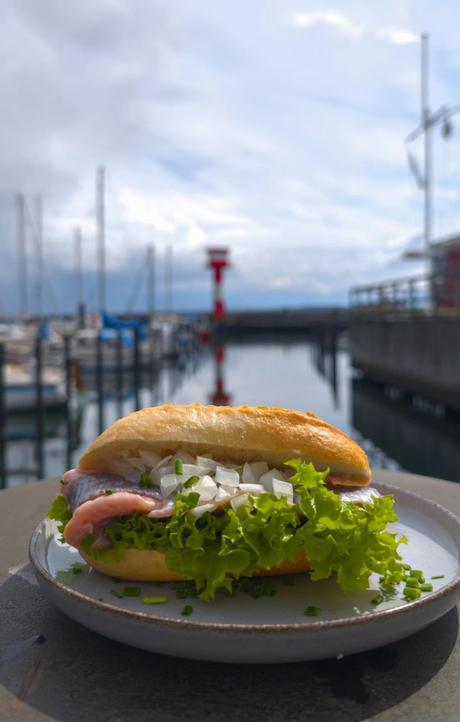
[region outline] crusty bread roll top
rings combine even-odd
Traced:
[[[321,420],[313,413],[262,406],[225,407],[197,404],[183,405],[165,404],[142,409],[116,421],[94,441],[80,459],[79,469],[106,472],[116,471],[111,465],[127,453],[134,454],[140,449],[153,451],[163,456],[180,448],[193,455],[211,456],[219,461],[234,463],[264,460],[272,467],[280,467],[289,459],[300,458],[313,463],[318,470],[330,469],[332,479],[338,483],[362,486],[370,484],[371,474],[366,454],[348,435]]]

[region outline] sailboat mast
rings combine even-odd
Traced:
[[[105,170],[102,166],[97,169],[96,188],[97,233],[98,276],[98,302],[100,314],[106,310],[106,289],[105,266]]]
[[[172,266],[173,262],[172,253],[172,246],[167,244],[165,251],[165,266],[164,271],[165,275],[164,279],[165,289],[165,314],[168,315],[172,314],[173,299],[172,294],[172,275],[173,271]]]
[[[23,194],[18,194],[16,198],[17,246],[18,262],[18,316],[23,319],[27,318],[28,312],[28,280],[27,257],[26,245],[25,222],[25,203]]]
[[[83,289],[82,266],[82,246],[81,229],[77,226],[74,230],[74,253],[75,275],[75,294],[76,310],[77,316],[80,314],[83,303]]]
[[[153,317],[155,310],[155,248],[153,244],[149,244],[147,248],[147,312],[150,318]]]
[[[37,314],[40,319],[43,314],[43,275],[44,271],[43,262],[43,205],[41,196],[37,196],[35,199],[35,226],[36,248],[37,270],[36,294]]]

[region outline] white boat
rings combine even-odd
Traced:
[[[5,396],[7,409],[16,410],[32,410],[37,406],[36,394],[35,377],[33,372],[26,367],[10,364],[5,364],[4,369]],[[62,373],[57,369],[53,369],[45,367],[42,372],[42,395],[44,407],[53,407],[65,405],[65,387]]]

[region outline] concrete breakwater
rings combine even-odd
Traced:
[[[357,315],[350,324],[349,332],[351,360],[354,367],[360,370],[368,377],[386,384],[397,386],[410,393],[420,395],[441,403],[450,408],[460,411],[460,319],[456,317],[431,316],[385,317],[369,317]]]

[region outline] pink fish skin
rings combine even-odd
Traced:
[[[128,492],[119,492],[108,496],[104,495],[88,501],[80,505],[74,512],[72,517],[65,527],[64,534],[65,541],[70,545],[79,548],[84,538],[89,534],[94,534],[98,537],[101,531],[113,517],[130,515],[135,512],[146,514],[163,506],[163,502],[157,499],[151,498]]]

